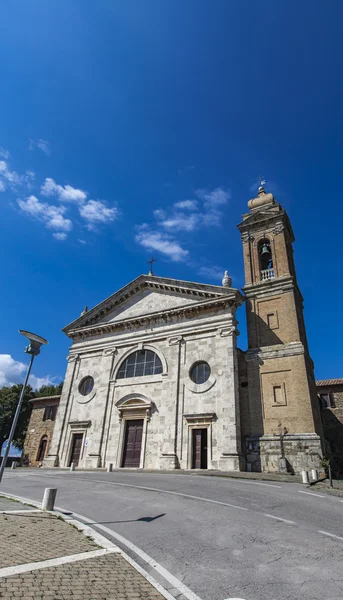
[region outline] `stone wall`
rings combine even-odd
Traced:
[[[25,465],[32,465],[34,466],[40,464],[37,459],[41,440],[45,435],[47,438],[47,443],[45,455],[47,455],[54,430],[55,421],[50,419],[43,420],[45,409],[48,406],[58,406],[59,402],[59,397],[51,397],[49,398],[38,398],[32,401],[32,410],[23,449],[23,456],[22,460]]]
[[[325,394],[330,393],[333,400],[333,406],[330,408],[326,407],[321,404],[321,413],[324,431],[324,435],[325,439],[328,444],[332,460],[331,464],[334,474],[341,477],[343,476],[343,384],[337,384],[339,385],[323,386],[325,387],[317,386],[317,390],[318,394]]]
[[[240,424],[236,351],[235,309],[226,307],[192,317],[174,317],[162,326],[136,328],[132,331],[91,338],[73,345],[64,385],[53,441],[45,466],[69,466],[73,433],[83,433],[80,467],[96,468],[111,463],[117,467],[121,467],[126,420],[133,417],[129,402],[134,403],[135,418],[144,418],[141,468],[191,468],[191,430],[195,427],[208,428],[208,468],[236,470],[244,466],[241,453]],[[127,356],[138,349],[153,350],[161,359],[163,370],[161,374],[117,380],[118,369]],[[209,363],[211,370],[210,380],[198,386],[190,380],[190,370],[193,364],[203,360]],[[86,397],[82,397],[78,391],[81,380],[89,374],[94,378],[94,390]],[[159,302],[164,301],[160,294]]]

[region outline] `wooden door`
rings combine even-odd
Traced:
[[[207,469],[207,428],[202,429],[193,429],[192,452],[192,468],[197,469]]]
[[[78,466],[81,454],[82,446],[83,434],[81,433],[76,433],[78,434],[73,434],[72,445],[71,453],[68,467],[69,466],[73,463],[75,463],[76,468]]]
[[[47,438],[45,437],[41,440],[38,452],[37,460],[38,462],[42,462],[45,456],[47,444]]]
[[[126,420],[126,426],[123,457],[122,463],[122,467],[139,468],[140,464],[141,450],[143,430],[143,420]]]

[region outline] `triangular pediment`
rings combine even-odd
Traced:
[[[153,276],[142,275],[90,310],[63,329],[65,333],[88,327],[119,322],[176,309],[209,301],[225,297],[236,297],[237,290],[229,288]]]

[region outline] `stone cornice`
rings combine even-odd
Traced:
[[[243,215],[243,221],[237,226],[241,233],[243,240],[244,238],[244,234],[250,232],[258,232],[262,231],[267,233],[270,230],[283,224],[287,230],[292,243],[295,239],[294,234],[286,211],[282,208],[280,204],[276,203],[275,205],[263,206]],[[278,234],[278,230],[273,233]]]
[[[153,313],[130,318],[119,321],[107,322],[89,326],[72,329],[68,327],[67,335],[73,339],[89,337],[96,335],[102,335],[122,330],[134,330],[143,325],[146,325],[151,323],[165,325],[175,317],[181,320],[189,318],[200,313],[211,312],[218,308],[224,309],[231,307],[236,308],[242,304],[243,298],[238,290],[232,290],[231,296],[218,297],[214,299],[194,304],[175,307]]]
[[[103,318],[124,302],[144,289],[157,290],[161,292],[170,292],[177,293],[181,296],[203,299],[212,299],[224,297],[233,297],[239,292],[235,289],[218,286],[197,283],[160,277],[141,275],[121,289],[94,307],[86,313],[61,330],[68,335],[70,331],[80,327],[86,327],[94,324]]]
[[[297,288],[297,285],[293,277],[291,275],[258,282],[253,284],[247,284],[243,289],[246,298],[249,298],[268,296],[274,295]]]
[[[246,351],[245,356],[246,361],[251,361],[259,359],[266,360],[266,359],[281,358],[292,356],[305,354],[305,350],[303,344],[300,342],[291,342],[287,344],[278,344],[274,346],[268,346],[257,348],[251,348]]]

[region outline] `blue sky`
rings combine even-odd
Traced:
[[[339,0],[309,1],[169,0],[122,1],[58,0],[12,0],[2,12],[0,24],[1,75],[0,204],[1,295],[0,384],[21,380],[26,359],[19,327],[35,331],[49,339],[35,365],[33,384],[62,380],[69,341],[59,330],[79,315],[85,305],[91,307],[148,269],[146,262],[153,253],[158,260],[154,267],[157,275],[219,284],[224,270],[229,269],[235,287],[243,287],[242,249],[237,226],[255,190],[259,173],[267,179],[267,188],[288,211],[296,236],[295,255],[299,284],[305,300],[305,312],[311,355],[315,361],[317,378],[343,376],[340,352],[342,328],[340,299],[343,285],[341,273],[343,52],[341,37],[343,6]],[[241,348],[246,348],[244,309],[239,310]]]

